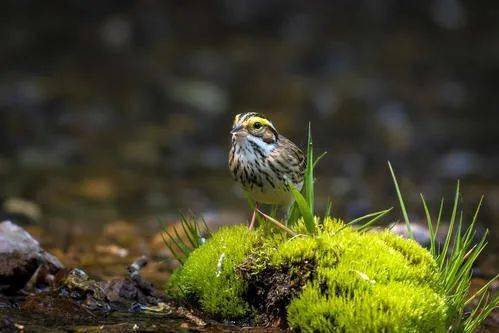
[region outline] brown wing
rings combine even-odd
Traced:
[[[301,149],[295,145],[292,141],[279,134],[278,147],[270,154],[274,156],[273,160],[276,165],[290,177],[294,184],[298,184],[302,182],[304,177],[304,173],[306,164],[305,156]]]

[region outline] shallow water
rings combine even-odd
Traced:
[[[147,314],[115,313],[105,316],[96,316],[95,318],[83,320],[71,318],[67,319],[53,318],[42,315],[30,313],[21,310],[5,309],[0,309],[0,316],[4,322],[8,320],[16,324],[18,329],[23,326],[25,332],[103,332],[159,332],[197,331],[200,332],[226,332],[243,330],[239,327],[224,325],[213,322],[209,323],[205,326],[198,326],[182,318],[164,314]],[[2,327],[0,321],[0,331],[3,332]]]

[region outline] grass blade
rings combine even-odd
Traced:
[[[357,218],[345,224],[345,226],[349,226],[364,220],[368,219],[372,217],[375,217],[381,214],[385,215],[393,209],[393,207],[390,208],[385,210],[367,214],[363,216]]]
[[[474,299],[478,296],[485,292],[493,282],[497,280],[499,278],[499,274],[498,274],[495,276],[490,280],[476,292],[464,303],[465,307],[467,305]]]
[[[306,168],[305,173],[304,184],[305,198],[311,215],[314,216],[314,171],[313,173],[314,168],[313,145],[311,130],[311,123],[309,123],[308,128],[307,152],[306,161]]]
[[[326,155],[327,155],[327,152],[323,152],[320,156],[316,158],[313,164],[313,165],[314,170],[320,160]]]
[[[281,223],[271,216],[268,215],[257,209],[256,211],[264,217],[271,222],[277,227],[288,233],[293,237],[298,235],[298,234]]]
[[[429,230],[430,242],[430,252],[434,257],[436,253],[435,250],[436,234],[433,228],[433,224],[430,212],[427,204],[423,195],[423,194],[420,193],[420,195],[425,213],[427,222],[428,232]]]
[[[314,217],[308,204],[304,196],[291,184],[289,184],[292,193],[294,197],[297,204],[299,210],[304,220],[305,225],[307,230],[309,234],[314,234],[316,228],[315,224]]]
[[[197,235],[194,234],[195,231],[191,231],[189,227],[189,223],[184,215],[181,215],[180,218],[180,223],[185,235],[187,239],[191,245],[191,247],[195,248],[196,247],[198,243],[196,239]]]
[[[298,207],[296,201],[295,201],[290,208],[286,222],[286,226],[291,227],[293,227],[297,222],[300,216],[300,212]]]
[[[436,238],[438,238],[438,234],[443,211],[444,205],[444,198],[442,197],[440,202],[439,211],[435,228],[435,232]],[[439,246],[438,247],[436,254],[440,252],[440,245],[439,243],[435,244]]]
[[[446,238],[445,240],[443,249],[439,256],[440,262],[440,269],[442,269],[444,265],[445,262],[447,262],[447,257],[449,250],[450,242],[452,238],[455,221],[456,213],[457,215],[458,201],[460,188],[460,184],[458,180],[455,195],[451,218],[449,222],[449,227]]]
[[[371,213],[355,219],[349,222],[344,225],[337,231],[335,232],[339,232],[352,225],[366,219],[373,217],[372,219],[368,221],[358,228],[359,232],[366,229],[375,222],[387,214],[392,211],[393,207],[390,208],[382,211]]]
[[[183,265],[185,259],[179,254],[177,252],[171,244],[171,242],[174,242],[174,238],[173,240],[170,235],[165,231],[160,233],[161,236],[163,241],[176,260],[182,265]],[[170,241],[170,242],[167,240],[164,234],[166,233],[170,239]]]
[[[205,217],[201,217],[201,220],[203,224],[204,230],[204,232],[207,238],[211,237],[212,235],[211,229],[208,226],[204,218]]]
[[[325,215],[324,217],[326,218],[331,216],[332,208],[332,200],[328,199],[328,204],[326,210]]]
[[[362,225],[358,228],[359,231],[363,231],[367,229],[373,224],[380,219],[392,211],[393,208],[389,208],[389,209],[383,211],[372,219]]]
[[[400,205],[401,210],[403,214],[407,229],[408,230],[409,238],[414,239],[413,233],[411,228],[409,219],[405,205],[399,186],[394,172],[390,162],[388,162],[389,169],[394,183],[398,198]]]

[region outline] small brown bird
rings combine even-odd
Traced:
[[[288,208],[294,201],[289,184],[293,185],[300,191],[303,185],[305,165],[305,157],[302,151],[291,141],[279,133],[271,121],[263,115],[253,112],[237,114],[233,122],[231,147],[229,154],[229,167],[235,180],[241,184],[243,188],[256,203],[271,204],[279,205]],[[254,226],[255,212],[253,212],[250,228]]]

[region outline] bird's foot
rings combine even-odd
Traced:
[[[251,230],[255,227],[256,217],[256,212],[258,208],[256,206],[255,209],[254,208],[250,224],[249,225],[249,229]]]

